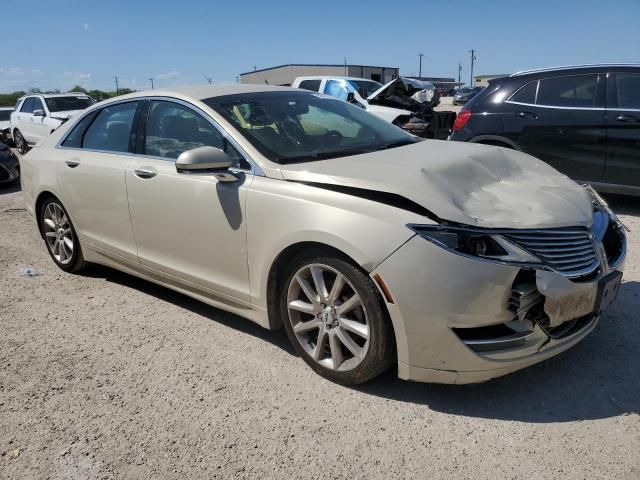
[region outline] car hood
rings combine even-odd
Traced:
[[[382,101],[395,101],[399,103],[398,108],[406,108],[408,104],[416,103],[421,104],[431,102],[435,93],[435,88],[432,83],[403,77],[399,77],[386,84],[367,97],[367,101],[371,102]]]
[[[51,112],[51,118],[53,118],[63,120],[67,120],[73,116],[84,110],[73,110],[71,111],[63,111]]]
[[[524,153],[499,147],[437,140],[426,140],[415,144],[366,154],[320,161],[281,166],[284,180],[310,183],[316,186],[339,186],[341,192],[373,198],[363,194],[363,190],[389,193],[406,198],[426,209],[442,221],[489,228],[536,228],[570,226],[590,226],[592,219],[591,198],[585,189],[546,164]]]

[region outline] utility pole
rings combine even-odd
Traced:
[[[345,56],[344,59],[344,75],[347,76],[347,60]]]
[[[240,79],[239,76],[236,76],[235,79],[236,79],[236,83],[240,84],[238,83],[240,83]]]
[[[209,84],[210,86],[212,83],[212,79],[211,77],[207,77],[207,76],[203,74],[203,76],[205,79]]]
[[[424,56],[423,52],[418,54],[419,58],[419,78],[423,77],[422,76],[422,59]]]
[[[149,80],[151,84],[151,89],[154,89],[154,80],[153,78],[149,78]]]
[[[460,61],[459,60],[458,71],[458,83],[461,83],[461,76],[462,66]]]
[[[257,70],[257,66],[254,65],[253,70],[256,71]]]
[[[117,76],[115,76],[114,79],[115,79],[116,91],[116,95],[119,95],[119,83],[118,83],[119,81]]]
[[[470,78],[470,86],[473,87],[474,83],[473,75],[474,65],[475,60],[477,59],[475,55],[475,50],[473,49],[471,50],[470,51],[471,55],[471,59]]]

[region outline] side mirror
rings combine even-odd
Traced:
[[[45,116],[45,112],[41,109],[37,109],[32,112],[33,116],[38,117],[43,117]]]
[[[353,104],[357,103],[354,92],[348,92],[346,101],[349,103]]]
[[[178,158],[175,165],[178,172],[197,172],[204,173],[208,172],[214,174],[219,181],[224,182],[234,182],[238,180],[238,177],[228,170],[232,164],[232,159],[223,150],[210,146],[204,146],[183,152]]]

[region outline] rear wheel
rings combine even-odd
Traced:
[[[15,145],[17,149],[20,154],[24,154],[27,152],[28,148],[27,143],[19,130],[16,129],[13,134],[14,142]]]
[[[342,259],[329,256],[306,254],[298,257],[291,262],[281,296],[281,312],[287,334],[294,347],[307,364],[318,374],[337,383],[348,385],[366,382],[383,372],[394,362],[394,337],[390,322],[379,293],[371,279],[352,264]]]
[[[65,209],[57,199],[51,197],[43,202],[40,212],[40,221],[41,229],[49,254],[59,268],[68,272],[73,272],[78,271],[86,266],[77,235],[69,217]]]

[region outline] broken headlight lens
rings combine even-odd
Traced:
[[[541,263],[538,258],[511,242],[501,235],[488,232],[478,229],[459,227],[446,227],[439,225],[408,225],[409,228],[422,237],[441,247],[458,254],[501,263],[526,264],[537,264]]]

